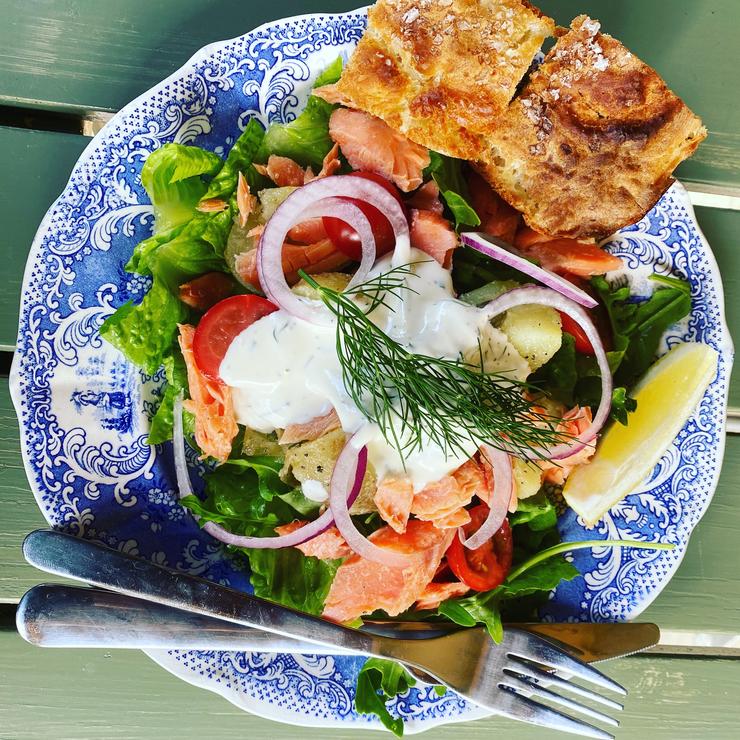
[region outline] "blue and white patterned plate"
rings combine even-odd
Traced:
[[[252,115],[264,123],[291,120],[303,104],[314,75],[339,55],[348,56],[365,28],[366,14],[362,10],[346,14],[305,16],[271,23],[239,38],[205,47],[175,74],[127,106],[96,137],[81,156],[66,187],[41,224],[29,256],[23,289],[17,352],[10,381],[20,423],[25,467],[39,505],[50,525],[171,567],[247,590],[249,580],[177,504],[170,445],[150,449],[145,442],[147,427],[163,378],[142,375],[99,337],[98,330],[105,317],[128,299],[140,300],[148,281],[125,273],[123,267],[136,243],[150,233],[153,215],[140,181],[141,165],[150,152],[169,141],[197,144],[223,154]],[[612,238],[610,248],[625,258],[630,276],[638,290],[651,270],[689,278],[694,308],[689,320],[666,335],[662,349],[687,339],[707,343],[720,352],[719,372],[696,411],[643,487],[616,507],[593,531],[587,531],[570,513],[559,522],[565,539],[620,537],[674,542],[677,547],[671,553],[609,549],[578,553],[574,560],[584,577],[558,588],[543,618],[567,620],[613,620],[634,617],[664,588],[684,554],[689,537],[712,497],[722,457],[727,386],[732,359],[731,341],[723,317],[722,285],[714,259],[697,225],[684,188],[675,184],[641,222]],[[152,654],[152,658],[181,678],[221,694],[240,707],[269,718],[302,725],[376,727],[376,721],[353,713],[353,690],[361,659],[194,651]],[[396,700],[395,711],[408,718],[410,732],[484,714],[452,694],[440,697],[424,686]]]

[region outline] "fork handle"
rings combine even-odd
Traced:
[[[254,628],[320,646],[340,649],[348,652],[383,655],[382,645],[393,641],[346,628],[197,577],[175,571],[95,543],[53,530],[37,530],[26,537],[23,546],[24,555],[29,563],[44,571],[104,588],[129,596],[202,615],[211,616],[250,628]]]

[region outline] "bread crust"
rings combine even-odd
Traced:
[[[561,37],[507,111],[500,126],[490,139],[477,167],[504,199],[521,211],[530,228],[558,237],[605,237],[622,227],[640,219],[655,203],[672,182],[671,173],[679,163],[693,152],[707,134],[700,121],[654,71],[615,39],[599,32],[599,23],[581,15],[572,22],[570,32]]]
[[[323,93],[329,98],[366,111],[381,118],[415,142],[449,155],[470,159],[480,153],[484,140],[496,126],[499,117],[506,108],[544,39],[554,31],[554,22],[524,0],[380,0],[368,10],[368,26],[339,82]]]

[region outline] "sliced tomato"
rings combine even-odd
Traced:
[[[361,261],[361,242],[358,233],[342,220],[331,217],[323,217],[323,224],[329,238],[336,248],[355,261]],[[348,198],[348,200],[357,205],[369,220],[376,243],[376,256],[381,256],[392,250],[396,244],[391,224],[379,210],[367,203],[358,199]],[[404,207],[398,190],[395,185],[381,175],[370,172],[357,171],[349,174],[371,180],[381,185]]]
[[[513,543],[511,529],[507,519],[491,539],[475,550],[470,550],[463,545],[458,536],[455,536],[446,554],[450,568],[457,578],[472,589],[478,591],[488,591],[503,583],[511,567],[513,552]],[[482,525],[489,513],[487,504],[481,504],[469,510],[471,521],[462,527],[467,537]]]
[[[225,299],[216,304],[205,313],[197,327],[193,341],[193,350],[195,362],[199,370],[208,378],[220,381],[219,371],[221,363],[231,343],[238,334],[261,318],[276,310],[276,306],[266,299],[255,295],[237,295]]]
[[[562,330],[570,335],[574,338],[576,351],[582,354],[589,355],[594,355],[594,349],[590,341],[581,326],[568,315],[559,311],[561,322]]]

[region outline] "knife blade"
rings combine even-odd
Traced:
[[[215,618],[189,612],[96,588],[56,585],[39,585],[29,590],[20,601],[16,613],[17,628],[20,635],[30,643],[44,647],[76,647],[154,649],[187,649],[267,652],[349,654],[339,648],[324,648],[253,628],[238,626]],[[551,624],[527,623],[516,626],[545,636],[586,662],[596,662],[624,656],[653,646],[659,640],[659,631],[654,624]],[[376,631],[381,622],[364,625],[368,631],[405,637],[418,631],[418,624],[411,622],[382,623],[382,628]],[[436,628],[428,631],[436,636],[448,630]]]

